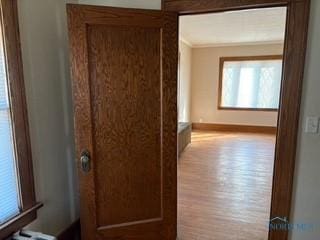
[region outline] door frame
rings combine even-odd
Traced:
[[[276,144],[273,181],[270,219],[277,217],[285,217],[290,220],[291,207],[293,188],[294,172],[300,115],[300,108],[304,71],[305,58],[306,54],[310,5],[310,0],[227,0],[162,0],[162,10],[178,12],[179,15],[187,15],[203,13],[209,13],[271,7],[287,7],[287,17],[284,47],[284,54],[281,93],[278,119],[277,138]],[[275,231],[269,230],[269,240],[288,240],[288,231]]]

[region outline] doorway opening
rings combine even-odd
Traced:
[[[180,16],[179,53],[179,75],[178,94],[179,116],[178,143],[179,149],[178,172],[178,240],[247,239],[268,239],[276,137],[281,86],[287,7],[269,8],[244,10],[215,13]]]

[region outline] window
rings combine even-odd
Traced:
[[[19,196],[17,184],[17,176],[15,164],[14,147],[12,132],[12,128],[9,104],[8,93],[7,81],[5,67],[4,51],[3,46],[3,42],[0,42],[0,189],[1,193],[0,198],[0,224],[4,223],[9,219],[18,214],[20,205],[19,202]]]
[[[36,211],[41,205],[35,199],[30,144],[28,129],[28,123],[25,98],[21,58],[17,11],[17,0],[0,0],[1,16],[0,23],[0,239],[3,239],[28,224],[36,218]]]
[[[282,70],[282,56],[258,56],[254,57],[236,57],[220,58],[220,76],[219,99],[219,109],[244,110],[268,110],[277,111],[279,105]]]

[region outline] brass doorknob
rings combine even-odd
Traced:
[[[86,150],[82,152],[80,160],[82,171],[86,173],[90,172],[91,168],[91,160],[89,151]]]

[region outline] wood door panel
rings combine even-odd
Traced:
[[[127,26],[115,27],[96,25],[92,25],[88,27],[90,81],[93,127],[93,140],[96,166],[94,170],[95,174],[97,209],[97,225],[105,227],[120,224],[127,224],[138,221],[148,221],[162,218],[161,200],[162,170],[161,150],[162,136],[161,122],[162,118],[161,106],[160,43],[160,28],[125,27]]]
[[[83,151],[88,149],[91,159],[91,172],[83,172],[79,161],[79,174],[81,205],[81,218],[82,240],[109,240],[113,239],[148,240],[175,240],[177,232],[177,94],[178,19],[177,14],[158,11],[75,5],[68,5],[68,20],[71,51],[71,63],[75,118],[76,152],[79,160]]]

